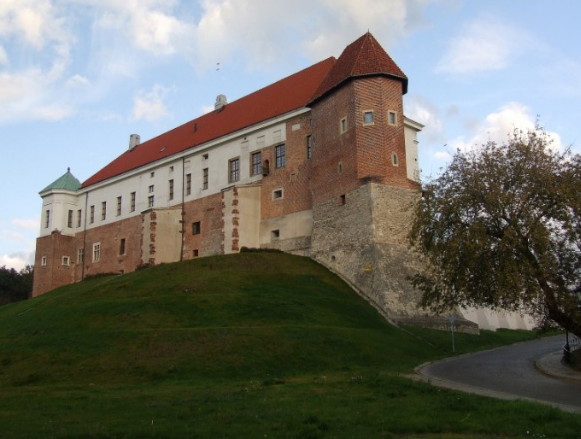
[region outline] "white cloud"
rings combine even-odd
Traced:
[[[134,105],[132,113],[132,118],[136,120],[141,120],[154,121],[168,116],[169,114],[163,100],[169,90],[156,84],[150,92],[141,92],[134,98]]]
[[[32,219],[13,219],[11,222],[12,225],[25,230],[36,232],[39,230],[40,226],[40,219],[36,218]]]
[[[9,63],[8,56],[4,47],[0,46],[0,65],[6,65]]]
[[[447,51],[437,65],[436,70],[442,73],[449,73],[464,74],[485,71],[504,69],[519,54],[528,39],[524,32],[501,22],[496,18],[489,16],[477,19],[463,26],[460,34],[450,42]]]
[[[467,140],[463,137],[456,138],[451,144],[453,148],[465,151],[484,144],[490,141],[501,143],[505,143],[510,135],[517,129],[524,131],[534,130],[536,125],[536,117],[531,114],[529,108],[522,104],[517,102],[510,102],[503,106],[496,112],[487,115],[483,123],[478,126],[473,136]],[[553,150],[558,150],[562,149],[562,142],[558,133],[547,131],[547,134],[552,142],[550,146]]]
[[[203,14],[197,25],[197,64],[206,70],[218,61],[222,61],[241,53],[250,56],[249,65],[259,62],[263,65],[283,59],[288,56],[289,50],[301,50],[313,60],[320,60],[332,55],[338,56],[345,45],[369,30],[387,47],[422,22],[421,11],[430,0],[360,0],[356,2],[349,0],[296,0],[292,2],[277,2],[270,0],[204,0],[202,4]],[[303,43],[299,46],[288,43],[298,37]],[[281,27],[281,21],[285,22],[285,27]]]
[[[193,36],[193,27],[188,21],[179,19],[176,10],[177,1],[167,0],[108,0],[98,1],[85,0],[84,2],[94,7],[97,17],[95,24],[97,30],[107,32],[114,32],[127,36],[136,48],[158,55],[164,55],[173,54],[190,43]]]
[[[407,98],[405,103],[406,115],[412,119],[424,125],[424,129],[422,131],[422,137],[427,139],[431,142],[438,142],[442,140],[443,136],[443,124],[436,106],[426,99],[420,96],[416,95]]]
[[[27,265],[34,265],[34,252],[17,252],[19,253],[8,254],[4,254],[0,255],[0,266],[4,266],[9,269],[14,269],[18,271],[22,270]]]

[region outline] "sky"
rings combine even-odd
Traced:
[[[419,136],[420,165],[423,179],[433,178],[447,166],[454,152],[493,140],[503,142],[514,129],[532,129],[537,119],[554,140],[554,147],[581,152],[581,31],[581,2],[576,0],[215,0],[0,0],[0,265],[19,270],[34,261],[35,240],[40,231],[41,198],[37,193],[68,170],[82,182],[127,149],[130,134],[137,133],[143,142],[212,110],[217,94],[225,94],[230,102],[331,56],[338,57],[346,46],[369,30],[410,79],[404,102],[404,114],[426,126]]]

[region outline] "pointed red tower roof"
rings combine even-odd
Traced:
[[[371,33],[368,32],[346,47],[327,76],[322,82],[313,96],[310,103],[314,102],[352,78],[368,76],[387,76],[401,81],[403,85],[403,93],[407,93],[408,78],[381,46]]]

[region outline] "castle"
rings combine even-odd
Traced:
[[[408,78],[369,32],[345,48],[338,59],[331,57],[231,103],[222,94],[216,99],[215,110],[141,144],[139,135],[130,135],[129,149],[81,184],[69,171],[40,192],[43,203],[40,236],[37,240],[33,296],[98,273],[127,273],[141,266],[237,252],[244,248],[272,248],[312,257],[340,275],[393,322],[416,323],[425,317],[417,308],[418,294],[407,281],[418,261],[406,245],[411,212],[409,207],[420,194],[416,136],[423,126],[404,116],[402,98],[408,87]]]

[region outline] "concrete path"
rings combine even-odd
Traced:
[[[556,336],[453,358],[420,366],[416,371],[423,380],[438,386],[504,399],[523,399],[546,403],[570,412],[581,413],[581,373],[570,370],[560,363],[565,336]]]

